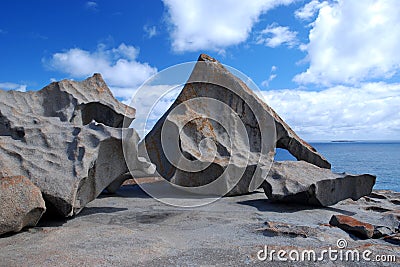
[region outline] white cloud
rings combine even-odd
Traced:
[[[137,61],[139,50],[135,47],[122,44],[116,48],[110,49],[106,49],[104,45],[99,45],[95,52],[91,52],[77,48],[70,49],[64,52],[53,54],[49,60],[44,60],[44,63],[51,68],[68,74],[73,78],[85,78],[97,72],[102,74],[103,77],[116,97],[120,97],[125,99],[129,99],[135,89],[143,83],[148,78],[157,73],[157,69],[151,66],[147,63],[142,63]]]
[[[399,42],[400,38],[400,15],[399,2],[395,0],[388,0],[376,1],[372,0],[358,1],[346,1],[340,0],[326,4],[320,8],[317,19],[312,24],[312,28],[309,34],[309,42],[305,48],[310,65],[306,71],[294,77],[294,81],[301,83],[311,83],[329,85],[342,83],[349,84],[355,84],[375,78],[382,79],[389,78],[398,73],[400,66]]]
[[[23,84],[19,84],[8,82],[2,82],[4,83],[0,83],[0,89],[7,90],[17,90],[15,91],[25,92],[27,87],[27,85]]]
[[[277,112],[299,135],[307,140],[334,140],[336,139],[373,140],[385,139],[390,140],[397,140],[400,135],[400,83],[390,84],[381,82],[377,83],[364,83],[357,87],[337,86],[318,92],[314,91],[291,90],[263,91],[267,103],[277,111]]]
[[[277,68],[274,64],[271,68],[269,78],[266,80],[262,81],[261,85],[265,87],[268,87],[270,82],[277,77],[277,76],[276,72]]]
[[[156,26],[151,26],[145,25],[143,28],[143,29],[146,34],[146,35],[149,39],[157,35],[158,34]]]
[[[297,42],[297,37],[296,39],[297,32],[291,31],[290,31],[289,27],[286,27],[280,26],[276,24],[271,24],[263,30],[261,31],[256,40],[257,44],[263,44],[266,46],[274,48],[284,44],[288,45],[289,47],[293,47]]]
[[[302,20],[309,20],[313,18],[319,10],[321,8],[327,4],[327,2],[325,1],[321,2],[318,0],[313,0],[311,1],[301,8],[295,11],[295,17]]]
[[[85,7],[90,10],[94,11],[98,11],[98,4],[96,2],[92,1],[88,1],[87,3],[86,1]]]
[[[132,122],[131,127],[135,128],[139,135],[143,137],[151,130],[156,122],[157,122],[173,103],[183,87],[183,85],[150,85],[146,84],[140,88],[140,92],[136,94],[132,100],[124,102],[125,104],[130,105],[136,108],[136,119]]]
[[[175,52],[196,51],[204,49],[209,50],[220,51],[229,46],[239,44],[243,42],[248,38],[253,26],[258,20],[260,15],[265,13],[275,7],[281,5],[286,5],[291,3],[295,0],[256,0],[248,1],[226,0],[215,1],[213,0],[188,0],[184,1],[178,0],[163,0],[168,12],[168,19],[170,23],[170,35],[172,39],[172,47]]]

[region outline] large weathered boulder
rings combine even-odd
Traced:
[[[45,200],[60,213],[65,216],[70,216],[79,212],[87,203],[95,198],[107,187],[123,174],[129,171],[125,161],[127,156],[133,166],[140,170],[142,165],[147,169],[149,164],[137,157],[137,145],[139,138],[134,129],[113,127],[121,127],[125,118],[129,122],[134,118],[135,110],[120,103],[114,98],[99,74],[94,76],[82,82],[76,82],[65,80],[50,85],[37,92],[30,92],[0,91],[0,176],[13,176],[22,175],[28,177],[42,192]],[[123,140],[126,150],[123,149]]]
[[[274,162],[268,175],[265,182],[262,185],[266,194],[269,199],[273,200],[322,206],[329,206],[337,203],[342,200],[350,198],[356,200],[371,193],[376,177],[368,174],[354,175],[343,173],[334,173],[330,170],[318,167],[309,163],[302,161],[286,161],[282,162]]]
[[[329,162],[312,147],[296,135],[284,121],[241,80],[230,72],[216,60],[202,53],[182,91],[170,108],[147,135],[139,147],[140,154],[147,156],[150,161],[156,165],[158,173],[175,184],[188,187],[197,187],[198,192],[234,195],[251,192],[260,186],[263,180],[267,175],[273,160],[275,146],[286,149],[298,159],[307,161],[323,168],[330,168]],[[206,188],[201,186],[213,182]]]
[[[124,119],[127,123],[132,121],[135,116],[135,109],[127,106],[115,99],[100,74],[94,74],[93,76],[81,82],[66,80],[54,82],[38,91],[19,92],[17,91],[6,91],[0,90],[0,135],[9,135],[16,139],[23,139],[24,135],[23,131],[24,127],[34,124],[37,117],[58,117],[61,122],[69,122],[75,125],[84,125],[89,124],[92,120],[113,127],[122,127]]]
[[[5,176],[25,175],[36,185],[40,188],[43,193],[45,200],[49,202],[64,216],[70,216],[77,213],[90,201],[94,199],[119,176],[129,171],[125,161],[121,135],[130,146],[129,154],[135,155],[131,158],[136,158],[136,147],[139,137],[133,129],[119,129],[92,122],[84,126],[74,126],[68,123],[64,123],[54,118],[45,118],[41,117],[34,128],[25,127],[25,141],[15,140],[8,136],[0,136],[0,175]]]
[[[0,235],[9,232],[19,232],[22,228],[30,226],[35,226],[46,209],[44,200],[43,200],[41,192],[29,179],[23,176],[18,176],[14,177],[6,177],[0,178]]]

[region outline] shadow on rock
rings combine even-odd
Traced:
[[[337,212],[348,215],[354,215],[355,213],[340,209],[329,207],[312,206],[306,205],[301,205],[290,203],[291,204],[281,203],[277,202],[266,199],[257,199],[253,200],[249,200],[237,202],[238,204],[250,206],[257,208],[258,211],[265,212],[291,213],[300,211],[305,210],[312,210],[316,209],[327,210]]]
[[[57,227],[61,226],[67,222],[69,220],[66,218],[61,216],[57,213],[51,210],[43,214],[36,227],[46,228],[44,227]]]
[[[112,194],[107,192],[106,191],[101,194],[98,198],[116,197],[129,198],[153,198],[150,196],[137,185],[125,185],[118,189],[116,193]]]
[[[77,217],[81,217],[90,215],[95,214],[104,213],[108,214],[109,213],[114,213],[128,210],[127,208],[123,208],[107,207],[86,207],[85,209],[80,212],[77,216]]]

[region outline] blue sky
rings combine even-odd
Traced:
[[[206,53],[248,75],[262,90],[266,100],[301,136],[308,140],[353,139],[400,139],[400,55],[398,51],[400,38],[400,9],[396,0],[364,1],[274,0],[259,0],[251,1],[229,0],[213,1],[209,0],[119,1],[96,0],[92,1],[0,1],[0,89],[38,90],[52,81],[66,78],[80,80],[100,71],[114,93],[120,100],[127,101],[145,80],[160,71],[175,64],[196,60],[200,53]]]

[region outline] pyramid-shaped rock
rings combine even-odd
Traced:
[[[150,161],[156,165],[158,173],[175,184],[188,187],[198,187],[199,192],[223,195],[233,195],[247,193],[257,189],[266,177],[273,162],[275,147],[287,149],[297,160],[302,160],[323,168],[330,168],[330,163],[310,145],[299,137],[283,120],[242,81],[231,73],[221,64],[216,60],[202,53],[199,58],[188,81],[180,94],[170,108],[147,135],[140,145],[140,151],[146,155]],[[203,185],[210,184],[206,189]]]

